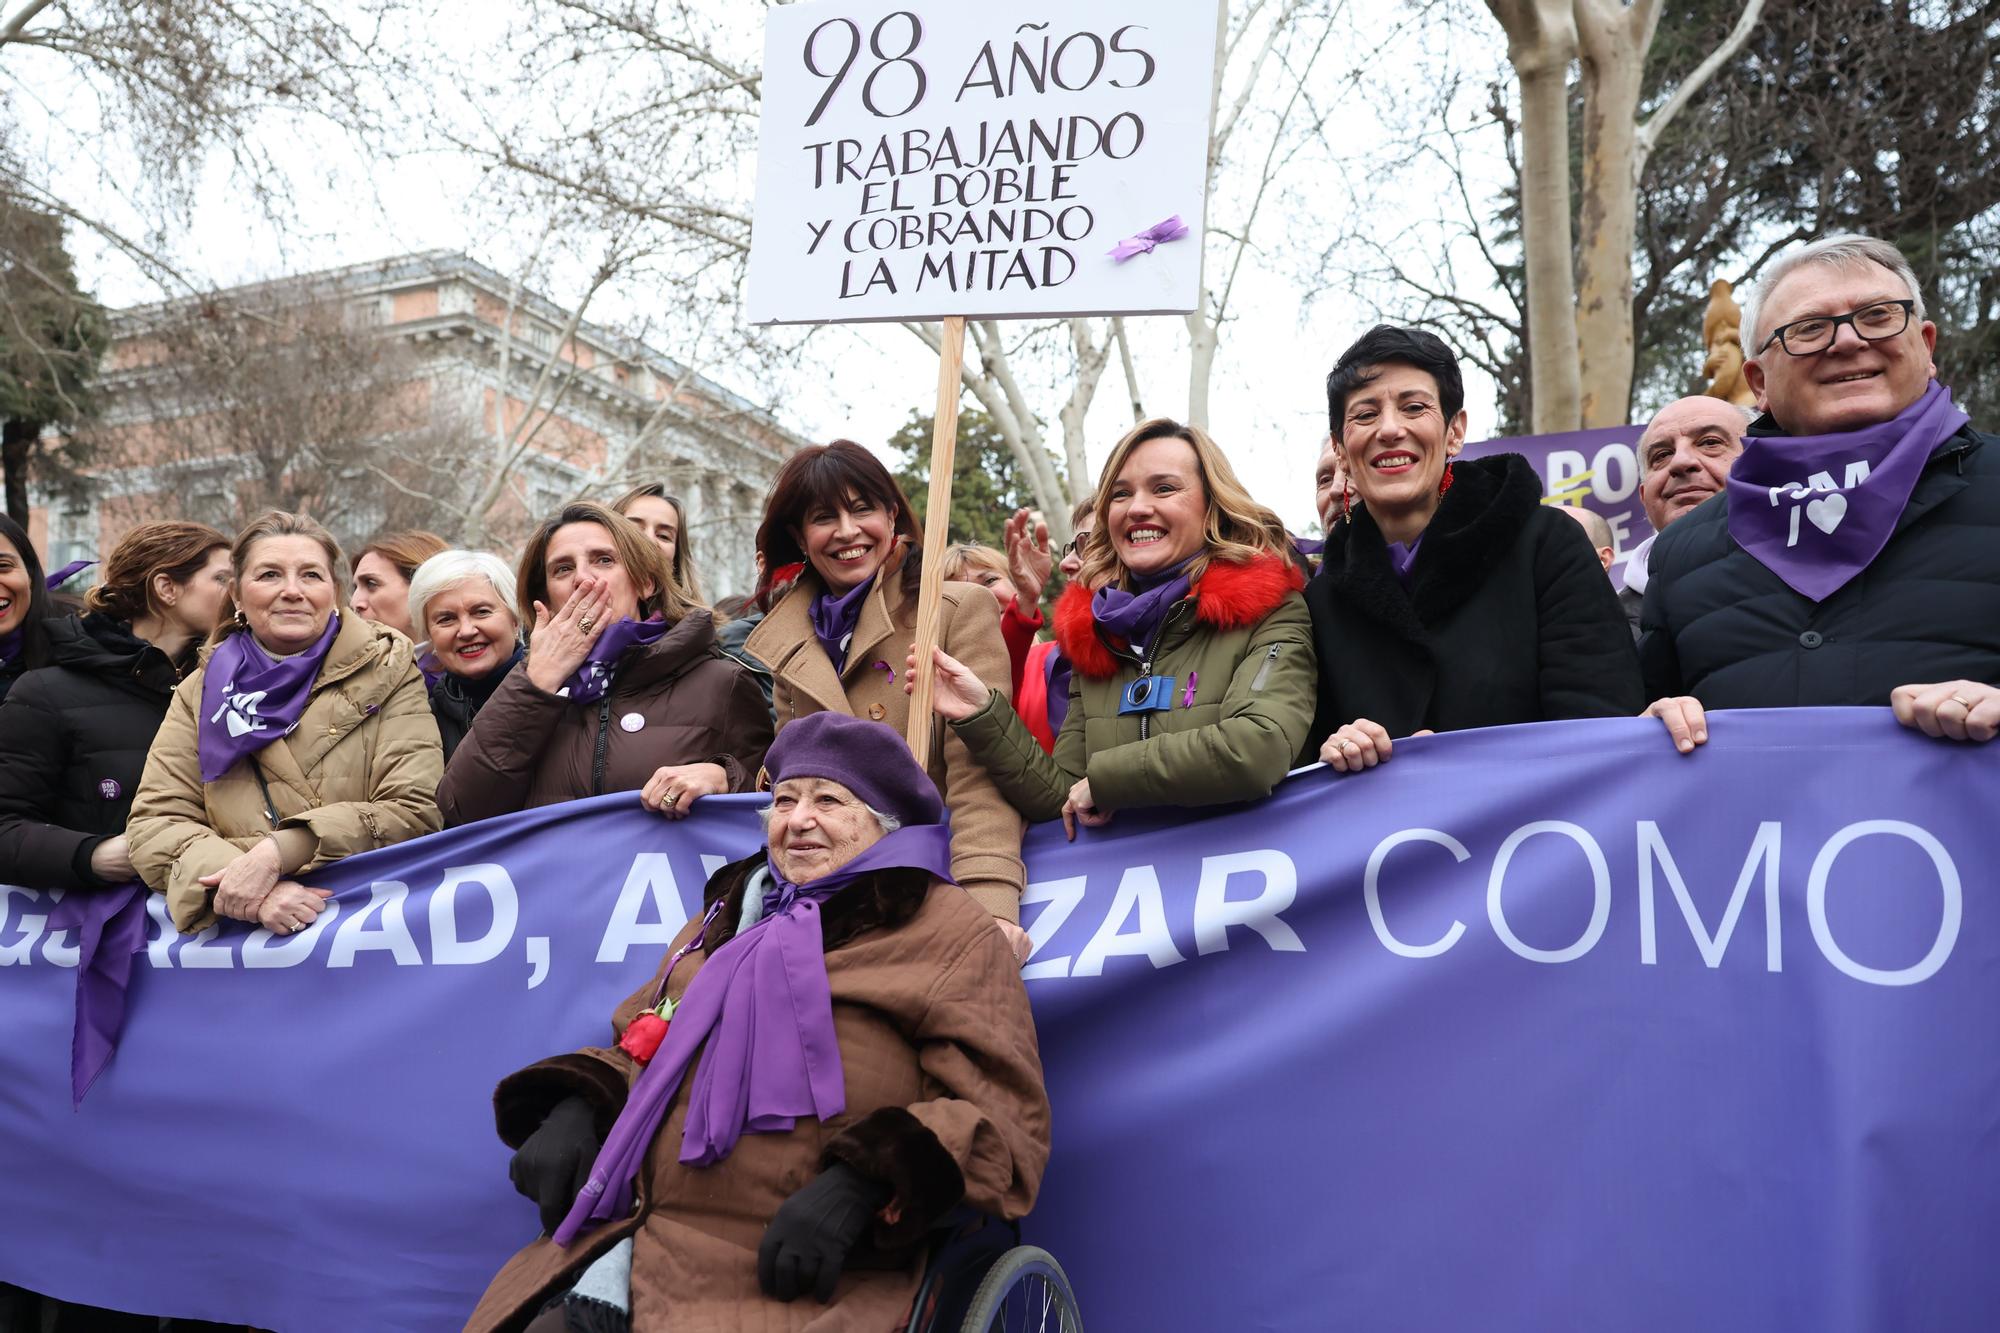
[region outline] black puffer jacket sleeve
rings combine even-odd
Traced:
[[[0,705],[0,882],[38,889],[107,888],[106,884],[88,871],[88,857],[103,836],[66,828],[51,822],[59,789],[56,779],[67,764],[62,720],[35,674],[23,677]]]

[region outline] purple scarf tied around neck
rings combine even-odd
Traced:
[[[668,631],[669,625],[662,617],[640,622],[627,616],[604,630],[581,665],[558,692],[574,703],[594,702],[602,697],[609,688],[618,665],[626,653],[634,648],[654,644]]]
[[[1399,542],[1387,542],[1386,547],[1391,570],[1405,589],[1410,587],[1414,566],[1423,538],[1421,533],[1416,539],[1407,543]]]
[[[1949,389],[1933,380],[1920,398],[1890,420],[1850,431],[1813,436],[1749,436],[1727,479],[1729,534],[1742,548],[1799,593],[1816,602],[1832,595],[1868,566],[1888,542],[1933,451],[1968,423],[1969,417],[1952,403]]]
[[[1132,580],[1136,591],[1128,591],[1109,584],[1099,588],[1092,597],[1091,611],[1094,622],[1102,631],[1123,641],[1135,651],[1142,652],[1149,646],[1171,607],[1189,594],[1192,584],[1185,572],[1194,556],[1169,568],[1149,576],[1135,576]]]
[[[816,597],[809,608],[809,618],[816,637],[837,673],[844,671],[849,645],[861,614],[868,593],[874,585],[875,577],[870,578],[844,594],[823,593]]]
[[[789,1132],[800,1115],[828,1119],[844,1111],[844,1075],[833,1019],[818,904],[855,880],[885,869],[910,866],[950,882],[949,824],[907,826],[883,837],[843,867],[802,886],[785,882],[773,866],[761,918],[717,949],[693,977],[673,1011],[665,1039],[636,1081],[573,1206],[552,1238],[565,1246],[590,1224],[626,1215],[632,1205],[632,1185],[668,1108],[705,1041],[707,1050],[693,1076],[678,1160],[692,1166],[709,1166],[727,1157],[743,1133]]]
[[[296,656],[276,660],[261,648],[248,630],[234,633],[210,655],[203,678],[201,715],[198,720],[198,757],[203,782],[217,782],[236,762],[296,729],[342,619],[335,611],[315,645]]]

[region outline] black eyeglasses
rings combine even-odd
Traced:
[[[1915,302],[1906,299],[1877,302],[1840,315],[1807,317],[1779,326],[1758,350],[1765,352],[1775,341],[1791,356],[1805,356],[1822,352],[1832,345],[1842,324],[1850,326],[1861,339],[1873,342],[1895,337],[1908,329]]]
[[[1072,555],[1079,555],[1083,545],[1088,539],[1088,533],[1074,536],[1060,548],[1059,557],[1065,559]]]

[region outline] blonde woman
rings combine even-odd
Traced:
[[[1121,808],[1218,804],[1263,797],[1284,777],[1305,742],[1313,714],[1315,669],[1309,619],[1300,592],[1305,582],[1279,518],[1249,497],[1217,445],[1199,428],[1155,418],[1121,439],[1102,472],[1082,565],[1055,608],[1055,638],[1072,664],[1068,708],[1052,755],[1045,753],[1006,701],[968,669],[940,650],[934,706],[1020,812],[1037,821],[1062,815],[1067,827],[1104,824]]]

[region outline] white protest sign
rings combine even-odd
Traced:
[[[1039,315],[1183,312],[1195,308],[1199,290],[1217,7],[1194,0],[1164,5],[1125,0],[1008,0],[995,4],[908,0],[816,0],[768,9],[757,188],[747,303],[754,324]],[[1110,253],[1130,237],[1139,252],[1120,262]]]

